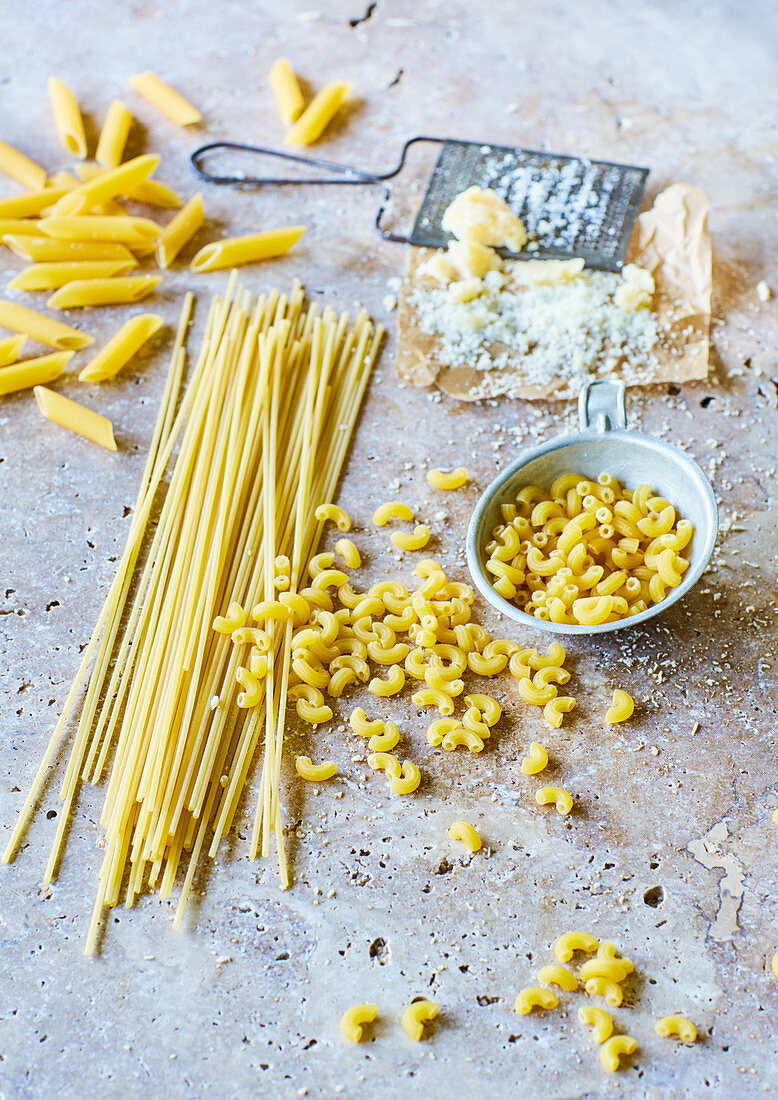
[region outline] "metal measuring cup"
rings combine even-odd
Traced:
[[[712,486],[698,464],[677,447],[626,427],[625,383],[598,379],[586,384],[579,395],[579,431],[564,435],[522,453],[509,467],[500,473],[482,495],[471,518],[467,539],[467,561],[474,583],[486,600],[504,615],[527,626],[559,634],[588,635],[605,633],[637,625],[659,614],[683,597],[698,582],[711,557],[718,529],[717,506]],[[542,620],[526,613],[496,592],[485,569],[485,545],[490,541],[493,528],[503,522],[499,505],[514,502],[517,491],[530,484],[549,486],[557,476],[574,471],[595,481],[600,473],[609,472],[626,488],[635,489],[638,484],[648,482],[657,494],[672,503],[680,516],[695,525],[689,566],[680,585],[670,590],[662,601],[633,616],[598,625],[565,624]]]

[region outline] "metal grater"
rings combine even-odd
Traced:
[[[587,267],[618,272],[624,261],[649,170],[641,167],[504,146],[418,135],[405,142],[397,167],[380,174],[328,161],[264,147],[221,141],[199,147],[189,158],[197,175],[206,182],[244,186],[300,184],[353,185],[378,184],[385,193],[374,225],[385,239],[421,247],[446,248],[451,236],[441,228],[443,214],[456,195],[471,186],[494,189],[524,222],[530,240],[522,254],[503,253],[515,259],[584,258]],[[409,148],[418,143],[432,143],[442,146],[410,235],[399,235],[385,229],[381,224],[391,193],[385,182],[396,177],[404,166]],[[241,172],[217,174],[202,167],[208,157],[221,155],[224,151],[269,157],[325,171],[325,175],[309,177],[252,176]]]

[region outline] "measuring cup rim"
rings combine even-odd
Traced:
[[[537,446],[521,452],[512,463],[498,474],[481,495],[471,517],[467,535],[466,554],[469,571],[476,586],[489,603],[502,613],[515,621],[537,629],[557,634],[588,635],[601,634],[639,625],[665,610],[684,596],[702,576],[709,562],[718,532],[718,512],[715,495],[710,482],[696,461],[675,445],[638,431],[626,429],[616,429],[605,432],[593,429],[563,434]],[[687,570],[680,585],[668,592],[664,599],[636,615],[623,618],[614,622],[594,625],[556,623],[531,616],[498,594],[486,575],[482,564],[479,534],[490,502],[519,470],[547,454],[578,443],[599,442],[605,439],[634,440],[651,449],[670,453],[686,467],[707,502],[712,520],[697,564]]]

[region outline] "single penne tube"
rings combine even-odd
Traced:
[[[144,203],[170,209],[176,209],[182,206],[182,201],[179,195],[167,185],[157,180],[151,179],[146,179],[134,185],[131,191],[122,192],[123,197]],[[94,180],[106,171],[98,164],[85,162],[77,166],[76,170],[79,176],[85,181]]]
[[[30,291],[49,290],[56,289],[77,280],[88,280],[109,278],[115,276],[125,275],[138,263],[131,255],[128,260],[48,262],[34,264],[18,274],[8,285],[10,289]]]
[[[64,191],[71,190],[80,185],[78,179],[70,172],[66,170],[61,170],[48,177],[46,183],[46,187],[61,187]]]
[[[0,238],[6,243],[5,236],[23,237],[40,236],[40,232],[37,220],[31,219],[0,218]]]
[[[171,87],[150,71],[128,78],[132,88],[171,120],[178,125],[185,126],[199,123],[202,117],[201,112]]]
[[[84,215],[80,216],[47,217],[40,220],[39,227],[46,235],[59,239],[78,241],[100,240],[142,244],[155,241],[161,233],[161,227],[156,223],[148,219],[126,215],[118,216]]]
[[[26,188],[33,191],[42,188],[45,184],[47,175],[46,170],[6,142],[0,141],[0,171]]]
[[[284,143],[290,145],[306,145],[314,143],[321,135],[349,97],[353,86],[347,83],[332,83],[321,90],[315,97],[284,138]]]
[[[159,166],[162,157],[155,154],[143,154],[117,167],[103,172],[94,178],[82,183],[79,187],[63,196],[56,204],[52,213],[55,217],[83,214],[122,195],[129,195],[135,185],[148,179]]]
[[[35,218],[45,209],[52,206],[71,189],[73,185],[62,183],[64,184],[49,185],[39,190],[21,195],[0,199],[0,219],[16,219]]]
[[[160,315],[150,313],[137,315],[124,324],[120,330],[80,372],[79,380],[83,382],[101,382],[115,377],[124,366],[131,360],[148,340],[159,331],[164,322]]]
[[[39,342],[58,350],[79,350],[94,343],[94,338],[55,319],[46,316],[16,303],[8,301],[0,301],[0,325],[16,332],[24,334]]]
[[[161,275],[142,275],[116,278],[103,278],[73,281],[59,288],[47,301],[48,308],[64,309],[81,308],[99,305],[131,303],[139,301],[146,297],[154,290],[161,280]]]
[[[205,246],[196,254],[190,266],[191,270],[201,273],[258,261],[284,254],[299,240],[306,230],[305,226],[292,226],[246,236],[221,240]]]
[[[74,432],[112,451],[117,451],[111,420],[41,385],[37,385],[34,390],[36,401],[43,415],[53,422]]]
[[[133,119],[132,113],[121,100],[116,99],[111,102],[102,127],[95,156],[97,163],[107,169],[117,168],[120,164]]]
[[[280,57],[275,61],[270,70],[269,77],[270,86],[277,103],[283,122],[288,125],[293,124],[304,110],[304,99],[296,76],[288,59],[284,57]]]
[[[202,193],[196,193],[162,231],[156,245],[156,255],[159,266],[164,269],[168,268],[177,255],[184,246],[195,234],[203,224],[204,216]]]
[[[0,368],[7,366],[16,362],[23,348],[27,338],[23,333],[15,336],[0,339]]]
[[[0,369],[0,397],[25,389],[49,383],[60,377],[65,367],[75,353],[71,351],[61,351],[44,356],[23,361]]]
[[[20,258],[36,263],[105,261],[134,260],[133,254],[124,245],[117,242],[101,241],[72,242],[37,236],[29,236],[10,233],[3,235],[3,224],[0,220],[0,234],[4,244]]]
[[[48,81],[48,90],[56,128],[64,148],[72,155],[82,159],[86,156],[86,140],[81,112],[75,96],[68,86],[56,77],[50,77]]]

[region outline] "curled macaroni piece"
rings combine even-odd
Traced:
[[[566,968],[559,965],[552,964],[542,967],[538,973],[538,980],[545,984],[554,984],[569,992],[575,992],[578,988],[578,980],[574,974]]]
[[[517,996],[514,1005],[514,1010],[521,1015],[528,1015],[535,1008],[549,1010],[557,1007],[559,1003],[557,996],[550,990],[539,987],[528,987],[520,992]]]
[[[252,617],[256,622],[267,621],[272,621],[285,622],[291,617],[292,613],[291,609],[285,604],[278,601],[271,601],[265,600],[255,605],[252,610]]]
[[[384,771],[391,779],[401,779],[403,772],[399,760],[392,754],[388,752],[380,752],[372,754],[368,757],[368,764],[372,769]]]
[[[611,1035],[613,1031],[613,1020],[609,1013],[600,1007],[592,1006],[582,1006],[578,1012],[578,1018],[583,1025],[592,1027],[595,1040],[598,1044],[604,1043]]]
[[[483,739],[471,731],[461,726],[445,735],[442,740],[442,749],[449,751],[455,750],[458,747],[467,747],[471,753],[481,752],[484,747],[484,743]]]
[[[543,771],[548,765],[548,753],[544,746],[537,742],[532,742],[527,755],[522,762],[521,767],[522,773],[526,775],[536,775]]]
[[[236,602],[232,602],[229,606],[226,616],[218,616],[213,623],[213,630],[222,634],[231,634],[236,630],[246,625],[248,616],[242,605]]]
[[[544,718],[553,728],[559,728],[562,724],[564,714],[571,712],[577,703],[573,697],[563,696],[558,696],[550,701],[544,706]]]
[[[415,693],[412,697],[412,701],[418,706],[436,706],[443,716],[451,716],[454,712],[454,705],[452,697],[443,690],[427,687]]]
[[[474,707],[469,707],[462,720],[463,726],[468,730],[483,739],[488,739],[491,735],[491,729],[485,722],[481,720],[481,712]]]
[[[499,704],[491,695],[475,693],[465,696],[465,701],[468,706],[477,709],[481,714],[483,720],[487,726],[493,726],[499,721],[502,712]]]
[[[697,1031],[695,1025],[686,1017],[679,1015],[665,1016],[656,1022],[655,1030],[660,1037],[669,1037],[676,1036],[681,1042],[691,1044],[697,1040]]]
[[[263,653],[255,647],[252,647],[249,654],[249,671],[256,677],[260,679],[264,678],[267,674],[269,662],[267,654]]]
[[[405,673],[400,665],[391,665],[388,674],[385,678],[375,677],[371,679],[368,685],[368,690],[373,694],[384,697],[392,696],[399,693],[403,688],[405,681]]]
[[[305,780],[315,782],[321,782],[331,779],[337,772],[337,764],[332,761],[327,761],[320,764],[313,764],[310,758],[306,756],[297,756],[295,762],[295,768],[298,775]]]
[[[360,568],[362,563],[360,552],[352,540],[345,538],[338,540],[335,545],[336,552],[340,555],[348,567],[354,569]]]
[[[232,640],[233,644],[240,645],[248,644],[256,648],[262,653],[267,653],[270,649],[270,638],[266,631],[256,627],[240,626],[232,632]]]
[[[535,792],[535,799],[538,805],[555,804],[558,813],[563,816],[569,814],[573,806],[573,798],[568,792],[561,788],[553,786],[546,786]]]
[[[239,666],[236,670],[235,677],[236,681],[242,686],[244,690],[238,694],[236,702],[239,708],[244,709],[250,708],[258,705],[262,697],[262,688],[258,677],[245,667]]]
[[[635,1039],[627,1035],[618,1035],[610,1037],[600,1048],[600,1060],[604,1069],[609,1072],[617,1072],[620,1067],[620,1056],[625,1055],[630,1055],[636,1050],[637,1044]]]
[[[557,959],[561,962],[568,962],[577,950],[589,954],[596,952],[600,942],[589,933],[580,931],[571,931],[558,938],[554,945],[554,952]]]
[[[530,668],[536,671],[549,667],[556,666],[562,666],[566,658],[566,652],[560,643],[554,642],[549,645],[545,656],[541,656],[535,649],[527,651],[528,655],[527,662]]]
[[[580,969],[580,976],[583,982],[593,977],[603,977],[617,983],[623,981],[631,971],[632,964],[619,959],[607,958],[600,955],[584,963]]]
[[[634,702],[630,695],[621,689],[615,689],[613,695],[612,704],[606,714],[606,722],[609,724],[614,724],[622,722],[628,719],[633,714],[634,708]]]
[[[413,513],[409,506],[399,501],[389,501],[379,506],[375,511],[373,515],[373,521],[376,526],[384,526],[392,519],[397,519],[408,522],[413,521]]]
[[[623,998],[623,994],[619,985],[615,982],[604,977],[591,977],[585,983],[585,989],[587,994],[591,996],[602,996],[608,1004],[614,1007],[621,1005]]]
[[[383,723],[383,732],[371,736],[368,743],[370,749],[372,753],[385,752],[391,752],[396,746],[400,739],[400,733],[396,724],[390,721]]]
[[[625,971],[625,975],[632,973],[634,969],[633,963],[626,957],[619,956],[616,948],[612,941],[606,940],[602,941],[598,949],[598,956],[605,959],[616,960],[622,965]]]
[[[288,690],[288,697],[295,702],[295,708],[298,715],[301,719],[311,724],[321,724],[332,719],[333,715],[331,708],[325,705],[323,693],[317,688],[307,683],[296,684]]]
[[[364,1025],[371,1023],[375,1020],[378,1010],[377,1005],[373,1004],[363,1003],[350,1008],[343,1013],[340,1022],[340,1028],[343,1035],[347,1040],[356,1043],[362,1041],[364,1034]]]
[[[438,1013],[438,1005],[431,1001],[425,999],[412,1002],[405,1010],[402,1017],[402,1026],[407,1035],[415,1041],[421,1041],[425,1024],[431,1023],[436,1017]]]
[[[533,684],[537,687],[545,687],[552,683],[563,685],[567,683],[570,679],[570,673],[558,666],[549,665],[536,672],[532,678]]]
[[[427,526],[423,524],[419,524],[415,526],[413,533],[401,532],[395,532],[391,534],[390,539],[393,544],[400,549],[410,551],[415,551],[423,549],[429,541],[430,537],[430,532]]]
[[[556,687],[550,684],[539,687],[534,684],[527,676],[518,681],[518,685],[519,693],[522,699],[531,704],[539,706],[544,706],[558,695]]]
[[[347,667],[343,667],[336,670],[331,676],[329,684],[327,688],[328,694],[333,698],[339,698],[347,686],[352,685],[358,681],[357,673],[353,668]]]
[[[332,567],[334,563],[334,554],[331,552],[322,552],[313,556],[310,561],[308,567],[309,577],[314,578],[323,571]]]
[[[460,467],[448,472],[438,468],[429,470],[427,474],[427,480],[434,487],[443,490],[450,491],[458,489],[464,486],[468,479],[468,470],[464,467]]]
[[[331,521],[335,523],[341,532],[346,533],[351,530],[352,522],[351,518],[343,508],[331,503],[319,504],[315,510],[315,517],[317,521],[324,522]]]
[[[461,842],[467,847],[470,852],[474,853],[480,850],[482,846],[481,838],[473,826],[467,822],[463,821],[456,821],[449,827],[448,834],[450,838]]]
[[[314,590],[326,591],[331,586],[339,589],[344,585],[348,583],[348,576],[343,571],[332,568],[321,570],[314,578],[312,582],[312,586]]]
[[[441,745],[445,737],[454,731],[462,728],[460,720],[452,718],[443,718],[435,720],[428,728],[427,733],[427,741],[431,746],[436,747]]]
[[[410,761],[407,760],[403,762],[400,776],[393,776],[390,780],[390,790],[395,794],[405,795],[413,792],[420,786],[421,774],[417,766]]]

